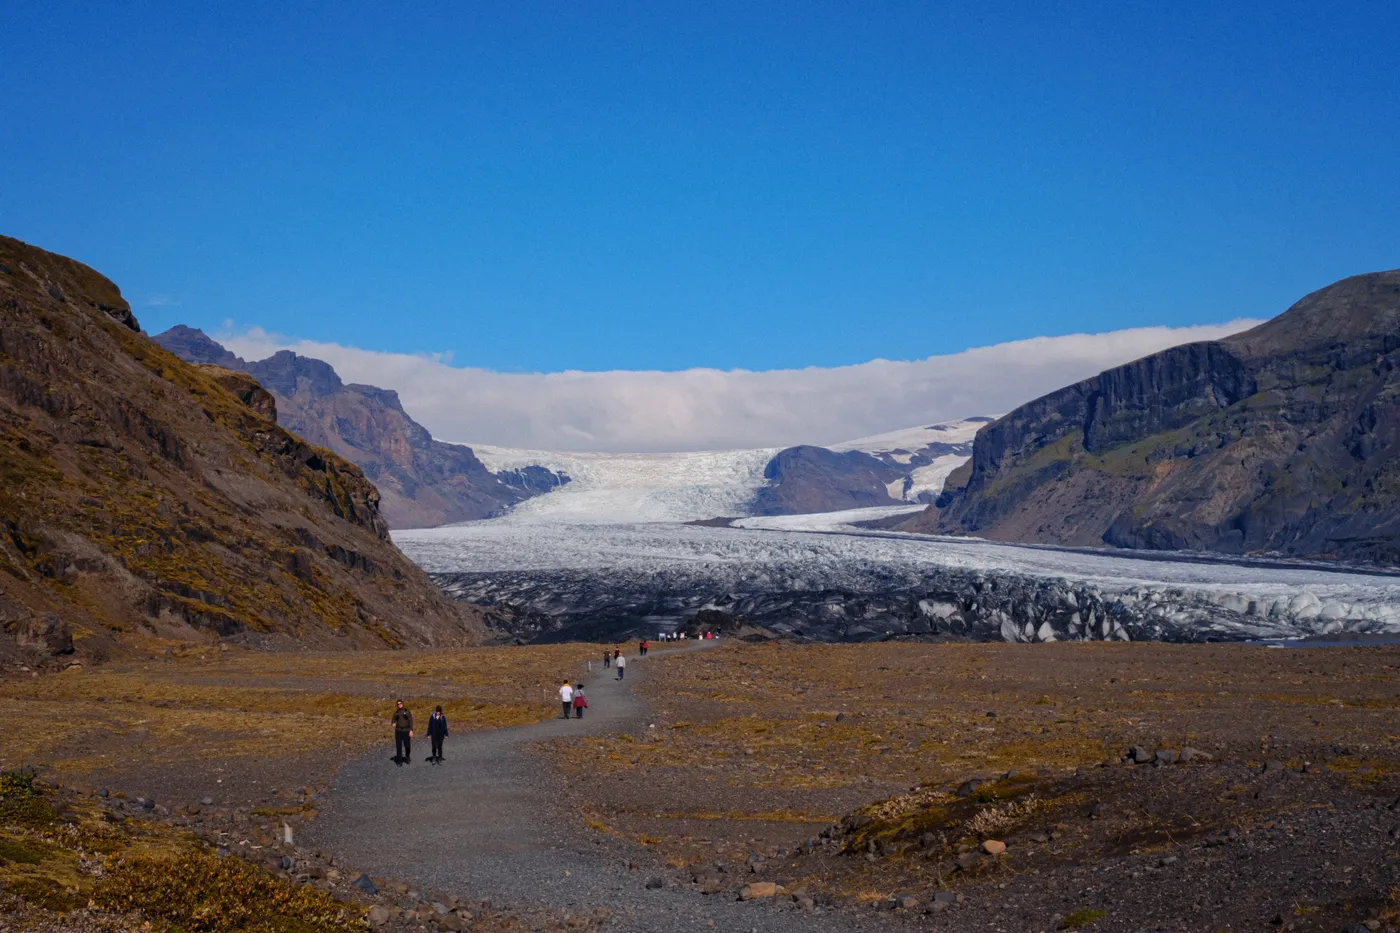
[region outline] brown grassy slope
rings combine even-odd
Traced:
[[[141,335],[116,285],[82,264],[0,236],[0,572],[0,659],[27,649],[50,652],[64,648],[64,627],[70,625],[79,650],[101,655],[119,641],[130,645],[152,637],[190,641],[227,637],[267,644],[358,647],[469,644],[483,633],[477,614],[446,599],[388,540],[375,489],[355,466],[284,431],[268,418],[267,399],[235,376],[185,364]]]

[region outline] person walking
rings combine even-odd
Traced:
[[[580,682],[574,688],[572,701],[575,717],[582,720],[584,710],[588,705],[585,690],[585,685]]]
[[[603,662],[605,669],[611,666],[610,665],[612,655],[610,651],[604,648],[603,655]]]
[[[396,709],[391,719],[395,736],[395,762],[399,765],[411,763],[411,742],[413,735],[413,718],[411,713],[405,706],[403,700],[399,698],[396,702]]]
[[[617,669],[617,680],[623,680],[625,675],[625,664],[626,666],[625,656],[621,655],[619,651],[615,658],[615,665]]]
[[[566,720],[570,718],[570,714],[574,693],[568,681],[565,681],[558,692],[562,707],[562,718]]]
[[[434,763],[440,763],[444,760],[442,755],[443,741],[448,735],[448,725],[441,705],[437,705],[430,717],[427,728],[427,732],[431,743],[431,752],[429,760]]]
[[[648,643],[646,639],[642,639],[639,646],[639,656],[646,656],[648,649]]]

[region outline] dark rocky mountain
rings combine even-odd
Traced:
[[[120,648],[228,638],[262,646],[379,647],[469,644],[485,635],[480,611],[448,599],[389,542],[377,490],[354,464],[277,426],[274,399],[247,375],[209,364],[189,365],[144,336],[116,285],[83,264],[0,236],[0,571],[0,660],[69,652],[97,658]]]
[[[396,392],[369,385],[343,383],[333,368],[325,362],[283,350],[262,361],[244,361],[200,331],[180,325],[153,338],[185,361],[214,364],[248,373],[277,398],[278,423],[307,440],[327,447],[359,466],[380,491],[384,515],[392,528],[427,527],[497,515],[519,501],[569,482],[567,477],[537,466],[495,474],[486,468],[469,448],[437,441],[405,412]]]
[[[1162,549],[1197,549],[1231,553],[1268,552],[1396,563],[1400,558],[1400,270],[1351,277],[1309,295],[1270,322],[1225,340],[1177,346],[1026,403],[978,432],[969,466],[953,475],[940,502],[905,527],[1015,541]]]
[[[944,473],[935,467],[942,462],[946,471],[961,458],[971,457],[973,436],[978,427],[994,420],[988,417],[973,417],[958,421],[899,431],[831,448],[805,445],[787,448],[777,453],[764,469],[765,486],[758,490],[750,511],[755,515],[804,514],[932,501]]]
[[[863,451],[835,451],[822,447],[803,445],[782,450],[769,461],[763,473],[767,484],[758,490],[752,508],[753,515],[790,515],[899,504],[902,500],[891,497],[889,487],[897,481],[900,488],[905,474],[897,465],[885,462]]]

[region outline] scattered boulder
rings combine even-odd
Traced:
[[[971,872],[978,868],[983,863],[985,856],[981,853],[976,851],[972,851],[957,857],[956,864],[959,870],[965,872]]]
[[[378,888],[368,875],[361,874],[352,881],[352,886],[356,887],[366,894],[373,896],[378,894]]]
[[[726,885],[722,874],[713,870],[695,876],[694,880],[699,886],[700,894],[707,895],[722,893],[725,889]]]
[[[773,882],[757,881],[743,886],[739,893],[739,899],[745,901],[753,899],[775,897],[779,892],[779,886]]]
[[[368,912],[366,918],[372,926],[378,927],[388,923],[392,916],[389,909],[381,905],[374,905]]]
[[[1195,760],[1212,760],[1213,756],[1209,753],[1203,751],[1189,746],[1181,748],[1178,760],[1183,763]]]
[[[993,839],[989,839],[981,842],[981,848],[982,852],[990,856],[996,856],[1004,854],[1007,850],[1006,843]]]

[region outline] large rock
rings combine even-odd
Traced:
[[[72,654],[74,650],[72,631],[69,625],[55,613],[46,613],[41,616],[32,616],[9,623],[3,623],[18,647],[33,650],[45,655],[61,655]]]

